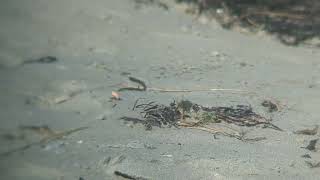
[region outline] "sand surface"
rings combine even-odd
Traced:
[[[250,35],[222,29],[216,22],[200,21],[183,12],[183,6],[167,0],[168,10],[158,5],[147,5],[128,0],[1,0],[0,13],[0,107],[1,130],[0,152],[4,152],[39,140],[39,136],[28,131],[21,135],[18,126],[47,126],[54,130],[62,131],[85,126],[89,128],[43,145],[35,145],[25,150],[0,157],[0,172],[2,180],[69,180],[82,178],[86,180],[111,179],[126,179],[113,174],[117,171],[133,176],[150,179],[319,179],[320,168],[310,168],[304,161],[320,162],[320,154],[303,148],[311,140],[319,138],[319,133],[312,136],[293,134],[297,130],[312,127],[319,124],[320,116],[320,52],[318,48],[302,47],[289,47],[268,36]],[[155,128],[151,131],[146,131],[142,125],[128,125],[118,118],[125,116],[138,115],[130,109],[138,98],[168,104],[174,100],[187,99],[205,106],[230,106],[240,104],[251,105],[253,109],[268,118],[272,118],[274,124],[282,128],[283,132],[270,129],[246,128],[250,137],[264,136],[266,140],[255,142],[245,142],[232,138],[212,134],[193,129]],[[118,89],[120,83],[131,83],[128,79],[128,75],[141,79],[150,87],[177,89],[199,89],[222,88],[242,89],[253,93],[248,94],[224,92],[199,92],[181,93],[139,92],[129,91],[120,93],[122,101],[110,102],[111,92]],[[260,105],[264,99],[271,99],[280,103],[282,107],[280,112],[269,113]],[[46,56],[55,56],[59,61],[46,64],[24,62]],[[9,138],[6,134],[15,134],[17,138]],[[306,153],[312,158],[302,158]]]

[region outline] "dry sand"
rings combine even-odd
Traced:
[[[319,179],[320,168],[309,168],[305,161],[320,162],[320,154],[303,148],[310,140],[319,138],[319,134],[312,136],[296,135],[294,131],[319,124],[320,116],[319,108],[320,100],[320,49],[305,47],[290,47],[283,45],[271,37],[243,34],[222,29],[217,23],[197,20],[193,17],[182,12],[183,7],[169,0],[163,1],[169,5],[169,10],[157,5],[138,5],[132,0],[117,0],[1,0],[0,12],[0,100],[1,136],[10,133],[19,134],[18,126],[37,126],[46,125],[55,130],[61,131],[88,125],[89,129],[77,132],[59,140],[50,142],[43,147],[37,145],[23,151],[0,157],[0,174],[2,180],[46,180],[83,179],[87,180],[108,179],[125,179],[114,175],[114,171],[151,179]],[[270,129],[250,128],[249,136],[264,136],[268,139],[258,142],[243,142],[233,138],[217,136],[197,130],[169,128],[155,128],[151,131],[145,131],[142,125],[129,126],[118,118],[122,116],[135,114],[131,109],[136,99],[141,97],[168,105],[173,99],[188,99],[206,106],[223,105],[250,104],[257,112],[273,119],[273,123],[282,128],[283,132]],[[176,89],[217,88],[230,88],[248,90],[256,94],[244,94],[221,92],[163,93],[155,92],[121,92],[122,99],[114,108],[109,99],[117,84],[128,83],[127,73],[146,82],[148,86]],[[10,140],[2,138],[0,142],[0,151],[4,152],[37,140],[38,136],[26,131],[24,140]],[[283,106],[282,112],[268,113],[260,104],[266,98],[278,100]],[[59,62],[47,64],[24,63],[24,61],[49,55],[57,57]],[[301,158],[308,153],[312,159]]]

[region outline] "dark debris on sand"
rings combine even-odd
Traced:
[[[319,38],[320,34],[320,1],[316,0],[237,0],[231,0],[233,1],[225,0],[175,0],[179,3],[186,3],[196,5],[196,9],[193,13],[202,14],[207,14],[214,17],[224,28],[242,27],[250,31],[262,30],[276,35],[282,42],[288,45],[296,45],[307,40],[315,37]]]
[[[138,99],[132,109],[139,112],[142,116],[142,118],[122,117],[121,119],[135,123],[140,123],[144,125],[148,131],[155,127],[179,127],[181,122],[187,121],[187,119],[191,119],[196,120],[191,124],[194,126],[206,123],[220,123],[222,122],[239,126],[244,126],[249,127],[262,125],[262,127],[275,129],[281,131],[281,129],[271,123],[271,119],[268,119],[254,112],[251,106],[242,105],[238,105],[233,107],[206,107],[190,102],[192,101],[185,100],[178,102],[172,102],[169,106],[158,104],[154,101],[146,103],[138,103]]]
[[[144,119],[142,119],[127,117],[120,118],[126,121],[131,121],[134,123],[139,123],[143,124],[146,128],[146,130],[151,130],[153,126],[160,127],[169,127],[173,126],[177,127],[177,123],[180,118],[181,115],[178,110],[175,103],[172,103],[168,106],[157,104],[154,102],[150,102],[148,103],[136,104],[133,109],[134,110],[139,110],[140,114],[142,114],[143,118]]]

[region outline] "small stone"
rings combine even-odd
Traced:
[[[216,57],[220,56],[220,53],[218,51],[214,51],[210,53],[210,56],[215,57]]]
[[[65,102],[69,100],[70,99],[72,98],[68,95],[64,95],[54,98],[53,103],[56,104],[60,104]]]
[[[290,167],[294,167],[296,163],[295,161],[291,161],[289,165]]]
[[[280,35],[280,40],[284,43],[288,45],[296,45],[298,42],[297,38],[293,36],[287,35],[282,35],[281,37]]]
[[[101,17],[101,19],[111,24],[112,24],[113,17],[111,16],[113,15],[105,15]]]
[[[61,141],[55,141],[51,142],[45,145],[44,149],[45,151],[49,151],[53,152],[57,154],[60,154],[65,152],[65,144],[66,146],[65,142]]]
[[[169,154],[162,154],[163,157],[169,157],[170,158],[174,156],[170,154]]]
[[[240,62],[240,66],[243,67],[247,66],[247,63],[245,62]]]
[[[103,115],[99,115],[96,119],[97,120],[106,120],[107,118],[105,114],[101,114]]]
[[[315,88],[317,86],[315,84],[311,84],[307,87],[310,88]]]
[[[217,10],[216,8],[216,13],[219,14],[223,14],[224,12],[224,10],[220,8],[218,8]]]

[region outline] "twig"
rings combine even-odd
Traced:
[[[211,128],[200,126],[190,126],[192,127],[187,127],[185,128],[196,129],[201,130],[209,132],[213,134],[220,134],[230,137],[239,137],[238,135],[227,133],[221,130],[216,130],[218,129]]]
[[[90,128],[88,127],[81,127],[73,129],[72,129],[57,133],[56,133],[53,135],[49,137],[45,138],[41,141],[39,142],[43,142],[46,143],[54,140],[61,139],[61,138],[69,135],[75,132],[79,131]]]
[[[207,127],[200,125],[197,123],[184,123],[180,122],[178,125],[182,127],[193,129],[197,129],[209,132],[215,134],[220,134],[225,135],[231,137],[239,136],[240,135],[232,134],[228,133],[223,130],[222,130],[218,128]],[[231,129],[234,131],[237,131],[235,130]],[[240,134],[239,132],[236,133]]]
[[[32,59],[26,60],[22,62],[22,65],[31,64],[37,63],[41,64],[45,64],[57,62],[58,60],[58,58],[53,56],[44,56],[46,57],[42,57],[37,59]]]
[[[0,156],[7,156],[16,152],[23,151],[30,148],[31,147],[36,145],[40,145],[42,143],[40,142],[32,142],[34,143],[30,143],[25,145],[24,146],[13,149],[6,152],[0,153]]]
[[[228,89],[218,88],[200,89],[175,89],[159,88],[151,87],[147,88],[147,85],[143,81],[138,79],[134,77],[129,77],[129,80],[136,83],[140,85],[139,87],[125,86],[123,87],[118,89],[118,91],[149,91],[166,92],[200,92],[205,91],[203,92],[210,91],[223,91],[238,92],[249,93],[248,91],[237,89]]]
[[[265,137],[247,138],[244,137],[244,134],[241,133],[237,131],[236,130],[229,127],[227,128],[229,129],[235,132],[236,133],[228,133],[223,130],[219,128],[214,128],[210,127],[202,126],[196,123],[179,123],[178,125],[182,127],[188,128],[191,129],[196,129],[208,132],[214,134],[221,134],[225,136],[235,138],[242,141],[259,141],[267,139]]]
[[[292,19],[301,20],[305,19],[306,17],[305,15],[293,14],[285,12],[279,12],[263,11],[258,11],[260,12],[256,11],[258,12],[249,12],[247,15],[247,16],[252,15],[264,15],[272,17],[272,16],[275,17],[279,17]]]
[[[80,127],[73,129],[64,131],[59,133],[55,133],[49,136],[43,138],[39,141],[30,143],[25,145],[24,146],[13,149],[6,152],[0,153],[0,156],[7,156],[11,154],[16,152],[23,151],[31,147],[36,145],[40,145],[46,143],[47,143],[54,140],[61,139],[61,138],[69,135],[75,132],[89,128],[87,127]]]
[[[148,88],[149,91],[153,91],[164,92],[192,92],[192,90],[182,89],[178,90],[180,89],[169,89],[155,88]]]
[[[118,176],[122,177],[126,179],[137,180],[148,180],[148,178],[138,176],[130,175],[126,173],[118,171],[114,171],[114,174]]]
[[[266,127],[274,129],[280,131],[285,131],[272,123],[268,122],[269,123],[263,123],[265,126]]]
[[[132,110],[135,110],[136,106],[138,102],[141,98],[138,98],[135,102],[133,106]]]
[[[138,84],[142,86],[143,87],[137,86],[139,87],[126,87],[118,89],[118,91],[123,91],[127,90],[136,91],[146,91],[147,87],[145,83],[141,80],[138,79],[134,77],[129,77],[129,80]]]
[[[218,91],[223,91],[236,92],[245,93],[249,93],[248,91],[237,89],[226,89],[220,88],[222,89],[217,88],[207,89],[173,89],[157,88],[151,88],[153,87],[146,89],[150,91],[167,92],[201,92]]]

